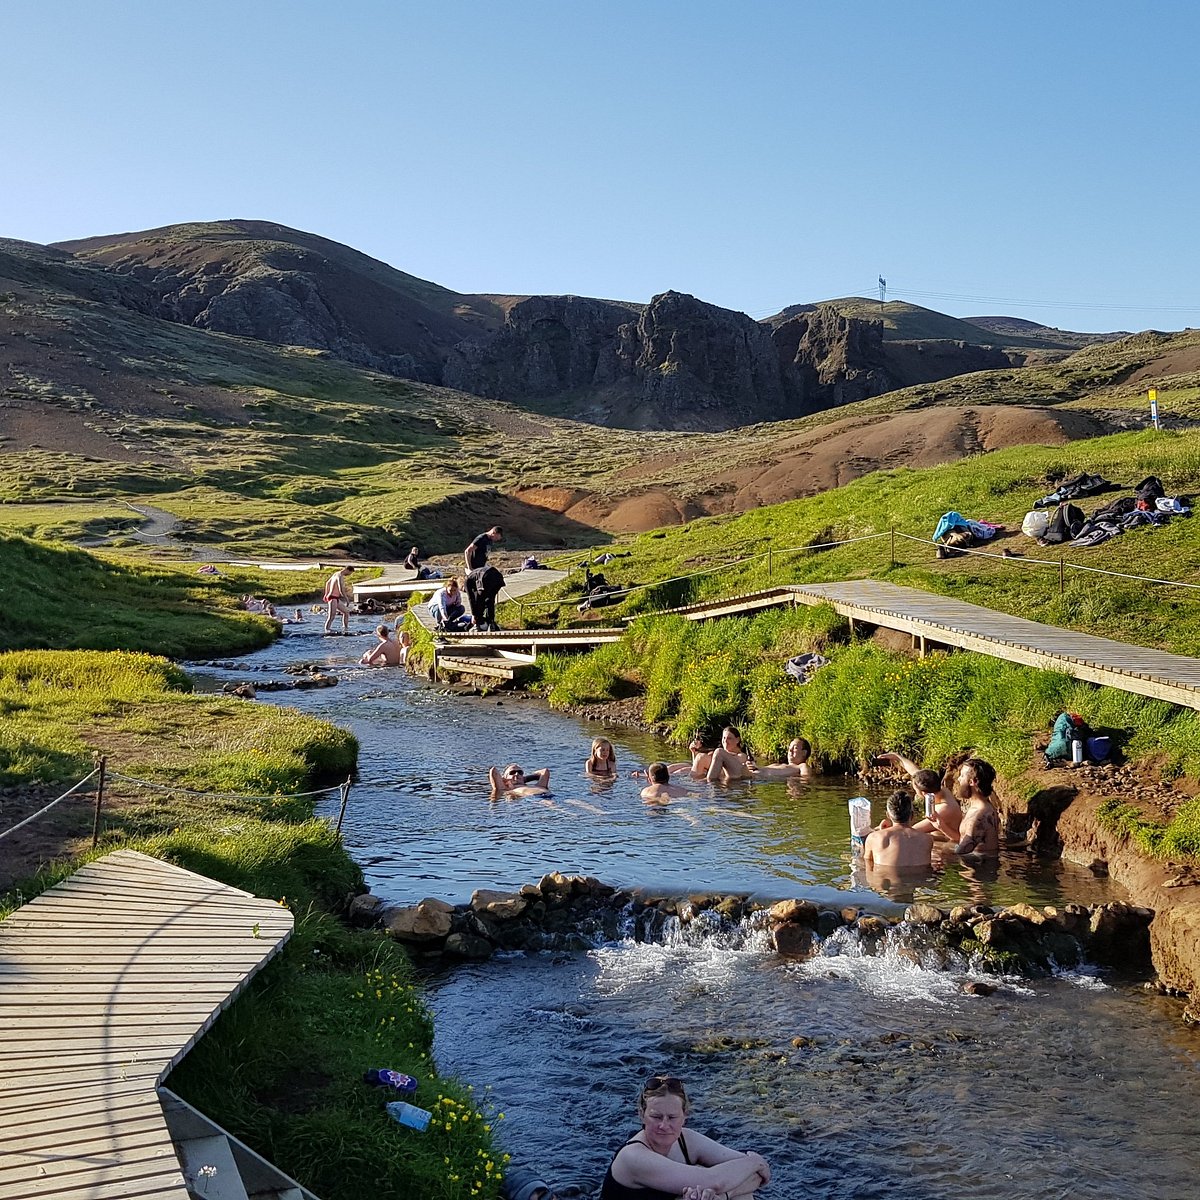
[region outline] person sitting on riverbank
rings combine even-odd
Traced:
[[[868,867],[931,868],[932,834],[917,831],[911,827],[913,818],[913,797],[909,790],[897,790],[889,796],[886,807],[887,817],[865,840],[863,855],[864,864]]]
[[[592,742],[589,756],[585,765],[585,772],[590,776],[601,778],[615,778],[618,774],[617,761],[614,748],[610,740],[603,737],[597,737]]]
[[[375,646],[364,652],[360,659],[360,664],[368,666],[403,666],[407,656],[407,649],[392,639],[392,628],[386,624],[381,624],[374,630],[379,640]]]
[[[647,769],[648,785],[641,790],[639,797],[648,804],[667,804],[671,799],[684,798],[694,798],[698,795],[682,786],[671,783],[668,765],[664,762],[654,762]]]
[[[706,776],[709,782],[729,782],[749,778],[754,768],[753,758],[743,745],[740,734],[736,727],[726,726],[722,732],[720,745],[713,751]]]
[[[471,619],[466,613],[466,607],[460,589],[460,582],[457,576],[452,576],[438,589],[434,592],[429,603],[429,612],[438,630],[448,629],[452,630],[468,627],[471,623]]]
[[[349,618],[351,611],[351,589],[348,578],[355,569],[351,566],[343,566],[326,581],[323,598],[327,606],[327,613],[324,629],[324,635],[332,635],[334,621],[340,614],[343,624],[343,633],[349,635]]]
[[[637,1106],[642,1128],[617,1151],[605,1175],[599,1200],[737,1200],[750,1197],[771,1180],[770,1164],[758,1153],[737,1151],[684,1126],[692,1107],[682,1081],[670,1075],[656,1075],[647,1080],[640,1093]]]
[[[544,768],[527,774],[516,763],[509,763],[502,772],[493,766],[489,768],[489,778],[492,798],[508,797],[513,798],[544,795],[549,793],[550,769]]]
[[[274,606],[266,599],[247,594],[242,597],[242,605],[245,610],[252,613],[278,619]]]
[[[811,744],[803,737],[792,738],[787,748],[786,761],[782,763],[774,763],[754,768],[750,777],[754,779],[773,779],[806,778],[812,774],[808,762],[811,752]]]
[[[959,855],[986,858],[998,858],[1000,851],[1000,819],[992,797],[995,774],[994,768],[984,760],[972,757],[961,763],[956,780],[956,792],[962,803],[962,816],[957,843],[951,842],[951,850]]]

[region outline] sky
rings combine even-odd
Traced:
[[[1007,314],[1067,329],[1098,331],[1200,327],[1200,80],[1200,5],[1188,2],[897,0],[685,0],[339,0],[211,0],[190,6],[165,0],[1,0],[0,26],[0,236],[43,243],[185,222],[241,218],[274,221],[343,242],[409,273],[464,293],[575,294],[643,302],[669,288],[761,318],[791,304],[852,295],[885,295],[957,315]]]

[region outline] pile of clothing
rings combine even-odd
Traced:
[[[1060,483],[1053,492],[1033,502],[1036,509],[1057,505],[1070,500],[1076,500],[1114,489],[1116,485],[1098,475],[1084,473]]]
[[[801,684],[806,684],[817,670],[828,664],[830,659],[816,652],[802,654],[789,659],[786,663],[784,669],[787,674]]]
[[[1135,486],[1132,495],[1119,497],[1096,510],[1075,533],[1071,546],[1086,547],[1099,545],[1130,530],[1138,528],[1156,528],[1166,523],[1175,515],[1190,515],[1190,510],[1181,497],[1167,497],[1161,481],[1156,477],[1148,477]]]
[[[969,520],[955,510],[944,514],[940,519],[935,529],[932,540],[939,544],[938,557],[944,557],[953,551],[978,545],[991,540],[1003,526],[981,521]]]

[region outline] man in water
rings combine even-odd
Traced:
[[[913,797],[909,791],[899,790],[892,793],[887,802],[887,819],[867,836],[864,847],[864,862],[867,867],[890,867],[931,869],[932,834],[915,831],[911,826],[913,817]]]
[[[549,791],[550,770],[546,767],[527,775],[516,763],[509,763],[501,773],[495,766],[489,768],[489,777],[492,799],[547,795]]]
[[[493,543],[499,543],[503,537],[503,532],[501,526],[494,526],[488,530],[474,538],[465,549],[464,556],[467,573],[486,566],[489,551]]]
[[[985,858],[998,858],[1000,850],[999,830],[1000,826],[999,815],[991,797],[996,771],[985,760],[969,758],[960,766],[956,781],[956,791],[963,805],[963,814],[959,831],[959,840],[951,847],[956,854]]]
[[[914,829],[921,832],[932,833],[937,841],[947,841],[956,846],[960,839],[959,828],[962,817],[962,809],[953,789],[954,778],[944,779],[934,770],[918,768],[915,762],[896,752],[885,752],[877,756],[878,761],[891,763],[899,766],[909,775],[918,803],[931,810],[931,814],[914,825]]]
[[[704,734],[698,732],[693,735],[688,747],[692,757],[690,762],[670,764],[668,768],[671,775],[687,773],[697,780],[706,778],[713,758],[713,750]]]
[[[808,762],[811,752],[811,744],[803,737],[792,738],[787,748],[786,763],[776,763],[754,768],[751,773],[752,779],[772,779],[807,778],[812,774]]]
[[[685,788],[671,783],[668,765],[663,762],[654,762],[648,766],[647,774],[650,781],[640,792],[642,800],[649,804],[667,804],[671,799],[678,798],[692,797],[696,795]]]
[[[327,615],[323,631],[327,636],[332,634],[334,621],[340,614],[342,621],[344,634],[349,634],[349,617],[351,610],[351,586],[348,578],[355,568],[351,566],[343,566],[328,579],[324,589],[323,598],[327,606]]]

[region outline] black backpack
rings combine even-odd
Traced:
[[[1061,503],[1056,509],[1045,532],[1039,540],[1044,543],[1057,544],[1065,543],[1074,539],[1085,522],[1085,514],[1078,506],[1070,503]]]

